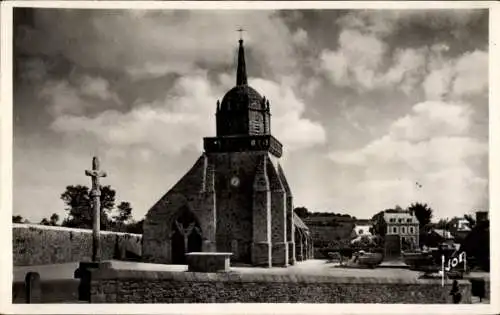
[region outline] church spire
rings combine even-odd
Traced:
[[[245,60],[243,43],[243,39],[240,38],[239,43],[238,61],[237,70],[237,78],[236,85],[239,86],[243,85],[247,85],[247,78]]]

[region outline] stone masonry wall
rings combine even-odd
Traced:
[[[253,203],[253,186],[258,160],[264,154],[261,152],[234,152],[230,153],[223,153],[211,154],[210,157],[214,162],[215,168],[215,185],[217,209],[217,229],[216,233],[217,237],[217,250],[223,252],[233,252],[232,260],[238,262],[251,263],[251,247],[253,235],[252,217],[253,215],[252,207]],[[231,179],[236,176],[240,182],[235,186],[231,185]]]
[[[92,253],[92,230],[58,227],[33,225],[25,224],[13,224],[13,258],[15,266],[37,265],[61,263],[84,261],[90,261]],[[131,252],[138,256],[141,256],[141,235],[105,231],[101,231],[101,241],[102,259],[124,258],[125,251]]]
[[[143,245],[142,249],[144,261],[156,263],[172,263],[171,250],[172,252],[170,238],[172,234],[174,222],[182,209],[186,208],[196,217],[201,229],[203,240],[205,250],[213,250],[215,246],[215,201],[213,197],[213,181],[211,171],[212,166],[210,165],[207,156],[202,154],[193,166],[147,213],[144,224]]]
[[[220,273],[203,273],[152,271],[103,269],[93,272],[91,286],[91,303],[98,303],[271,303],[380,303],[435,304],[452,303],[450,294],[451,282],[442,287],[439,280],[414,280],[371,278],[343,278],[323,276]],[[468,281],[459,281],[462,297],[462,303],[471,303],[471,287]]]

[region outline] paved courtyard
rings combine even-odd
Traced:
[[[232,267],[231,270],[235,272],[247,273],[284,274],[321,275],[332,275],[342,277],[373,277],[396,278],[415,279],[422,273],[404,268],[399,268],[393,265],[384,263],[379,267],[375,269],[362,269],[342,268],[338,266],[338,263],[330,263],[323,260],[308,260],[286,268],[277,267],[269,268],[241,267]],[[34,266],[20,266],[14,267],[14,281],[23,281],[27,272],[32,271],[38,272],[43,280],[73,279],[74,272],[78,267],[78,263],[61,264]],[[153,271],[187,271],[187,265],[170,265],[130,262],[118,261],[112,261],[112,268],[121,269],[150,270]],[[470,276],[479,277],[489,277],[489,273],[471,273]]]

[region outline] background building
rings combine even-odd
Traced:
[[[398,213],[384,213],[384,218],[387,228],[385,239],[385,246],[386,256],[399,256],[401,251],[410,249],[417,248],[419,243],[419,223],[416,217],[408,212],[400,212]]]

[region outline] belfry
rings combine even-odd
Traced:
[[[239,44],[236,85],[223,96],[222,101],[216,101],[216,136],[204,138],[204,151],[192,167],[147,213],[144,224],[143,245],[143,257],[145,261],[157,263],[184,264],[187,252],[232,252],[231,262],[235,264],[258,266],[286,266],[312,256],[311,238],[307,227],[293,212],[293,196],[283,170],[279,162],[284,147],[271,133],[271,106],[269,101],[248,85],[243,40],[239,39]]]

